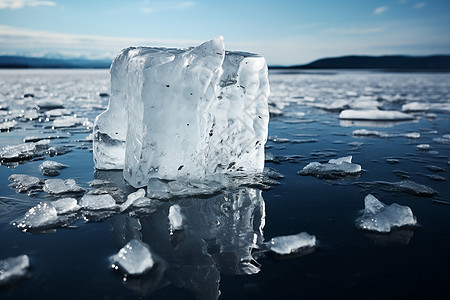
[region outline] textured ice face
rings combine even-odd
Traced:
[[[269,87],[267,66],[264,58],[254,54],[224,51],[223,37],[218,37],[194,48],[184,49],[150,48],[127,48],[116,57],[111,67],[111,96],[108,110],[97,117],[94,128],[94,160],[97,169],[124,169],[124,178],[135,187],[145,186],[150,178],[174,179],[181,176],[199,179],[218,173],[247,173],[262,172],[264,164],[264,145],[267,139],[269,113],[267,102]]]
[[[358,174],[362,170],[359,164],[352,163],[352,156],[349,156],[336,159],[330,159],[328,163],[324,163],[314,162],[307,164],[302,170],[298,172],[301,175],[306,175],[315,176],[321,178],[328,178],[332,179],[335,178],[344,177],[347,175],[351,175]]]
[[[26,230],[29,229],[42,228],[56,223],[58,219],[57,215],[57,211],[55,207],[51,203],[47,202],[42,202],[37,205],[31,208],[25,215],[22,219],[17,221],[12,224],[20,229]]]
[[[372,231],[385,232],[390,232],[393,227],[400,227],[408,225],[412,226],[417,224],[416,218],[409,207],[400,205],[395,203],[389,206],[387,206],[372,195],[370,194],[365,197],[365,209],[362,217],[357,220],[356,224],[359,228]]]
[[[305,232],[303,232],[298,234],[294,235],[274,237],[270,241],[266,243],[267,248],[273,252],[277,254],[284,255],[292,254],[296,253],[305,248],[316,247],[316,237]]]
[[[152,268],[155,263],[149,248],[148,245],[137,239],[133,239],[128,243],[115,255],[111,257],[113,264],[113,268],[116,268],[116,265],[123,269],[124,272],[131,275],[138,275],[144,273]]]

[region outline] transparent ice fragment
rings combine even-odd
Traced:
[[[382,232],[390,232],[393,227],[412,226],[417,224],[416,218],[409,207],[400,205],[395,203],[387,206],[372,195],[370,194],[365,197],[365,209],[363,215],[356,222],[357,227],[367,230]]]
[[[135,201],[141,198],[144,198],[146,194],[146,193],[145,189],[139,189],[139,190],[135,192],[130,194],[127,196],[127,200],[122,204],[120,210],[123,211],[127,209],[129,207],[134,204]]]
[[[44,161],[40,166],[40,170],[43,175],[48,176],[57,176],[60,174],[60,170],[67,167],[66,166],[66,165],[53,161]]]
[[[271,251],[277,254],[282,255],[294,254],[306,248],[315,247],[316,245],[316,237],[305,232],[303,232],[298,234],[294,235],[274,237],[270,241],[266,243],[267,248]]]
[[[45,179],[44,191],[50,194],[53,194],[57,195],[67,193],[79,193],[84,192],[84,189],[77,185],[75,180],[73,179],[64,180],[60,179],[47,179],[46,181]]]
[[[95,119],[93,151],[96,169],[123,169],[125,179],[134,187],[144,187],[150,178],[173,180],[183,177],[196,180],[203,179],[213,174],[255,173],[262,171],[264,164],[264,145],[267,139],[269,113],[267,101],[269,90],[267,66],[264,58],[255,54],[241,52],[225,51],[222,37],[217,37],[198,46],[186,49],[179,49],[132,47],[125,49],[115,58],[111,68],[111,95],[108,109]]]
[[[154,266],[155,262],[151,252],[148,245],[141,241],[136,239],[134,239],[129,242],[122,248],[121,248],[117,254],[111,257],[112,266],[114,269],[121,268],[126,274],[135,275],[139,275],[144,273],[150,270]]]
[[[16,189],[20,193],[29,191],[32,189],[40,188],[42,184],[40,179],[36,177],[23,174],[13,174],[7,179],[12,182],[10,186]]]
[[[14,226],[22,230],[31,229],[43,228],[55,224],[58,220],[57,211],[55,207],[51,203],[47,202],[40,202],[39,204],[33,207],[27,212],[23,218],[13,223]]]
[[[117,207],[116,202],[114,199],[111,195],[107,194],[96,195],[86,194],[81,199],[79,203],[79,204],[83,209],[92,210],[101,210],[114,209]]]
[[[183,229],[183,216],[181,213],[181,207],[177,204],[170,206],[169,211],[168,217],[169,221],[170,231],[172,232]]]
[[[318,177],[329,178],[334,178],[343,177],[347,175],[351,175],[358,174],[361,170],[361,165],[352,163],[352,156],[348,156],[336,159],[332,159],[327,163],[312,162],[305,166],[302,170],[298,172],[301,175],[309,175]]]
[[[405,192],[411,194],[421,196],[431,196],[437,193],[434,189],[425,185],[419,184],[410,180],[401,180],[403,181],[393,183],[394,188],[401,192]]]
[[[21,144],[12,146],[7,146],[2,149],[0,153],[0,156],[1,160],[6,162],[19,161],[30,159],[34,157],[35,157],[36,145],[33,143],[23,143],[25,144]]]
[[[35,104],[36,104],[37,107],[42,110],[49,110],[54,109],[63,108],[64,104],[64,102],[60,99],[40,99],[42,100],[37,100]]]
[[[52,202],[51,203],[55,208],[58,214],[64,214],[73,212],[77,211],[81,208],[78,204],[76,199],[74,198],[63,198]]]
[[[22,255],[15,257],[11,257],[0,261],[0,286],[5,285],[21,278],[25,276],[30,265],[29,258],[27,255]]]

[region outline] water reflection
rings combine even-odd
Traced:
[[[113,239],[119,249],[132,239],[139,239],[148,244],[157,258],[156,267],[146,275],[134,278],[129,276],[123,282],[127,287],[142,296],[169,285],[189,290],[198,299],[217,299],[220,294],[219,286],[221,274],[251,275],[260,272],[260,266],[255,257],[263,241],[263,228],[265,224],[265,205],[261,190],[247,187],[242,187],[231,190],[226,190],[213,196],[205,197],[190,197],[172,200],[166,202],[156,201],[152,207],[136,210],[127,215],[117,215],[112,217],[110,231]],[[169,207],[175,204],[179,204],[183,218],[183,230],[171,233],[168,219]],[[105,172],[100,177],[105,178]],[[107,180],[114,180],[113,176]],[[111,176],[115,174],[108,172]]]

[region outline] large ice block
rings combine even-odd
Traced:
[[[264,145],[267,139],[269,115],[267,101],[269,90],[267,65],[264,57],[251,53],[224,51],[223,37],[218,37],[193,48],[183,49],[135,47],[124,49],[114,60],[111,67],[111,96],[108,109],[97,117],[94,128],[94,161],[97,169],[124,169],[124,178],[135,187],[145,186],[150,178],[173,179],[181,177],[200,179],[218,173],[249,173],[262,172],[264,164]]]

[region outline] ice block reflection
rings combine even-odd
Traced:
[[[262,195],[262,191],[254,188],[243,187],[232,190],[226,190],[214,196],[197,198],[191,197],[165,202],[155,201],[159,203],[148,210],[132,212],[137,216],[121,215],[113,217],[111,221],[111,233],[119,248],[123,246],[133,238],[142,239],[160,259],[158,266],[148,274],[134,278],[128,277],[124,284],[139,294],[144,295],[168,285],[185,288],[192,292],[199,299],[217,299],[219,295],[220,274],[250,275],[260,272],[260,266],[254,257],[263,241],[263,228],[265,224],[265,205]],[[168,218],[170,206],[178,203],[183,219],[183,229],[171,232]]]

